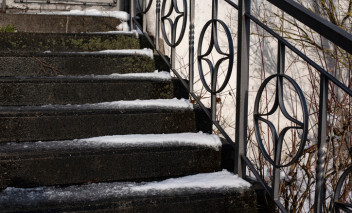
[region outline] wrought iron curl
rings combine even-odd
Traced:
[[[349,174],[352,175],[352,164],[351,166],[347,168],[343,174],[341,176],[336,186],[334,194],[334,211],[337,213],[339,212],[339,209],[341,209],[345,211],[346,212],[351,213],[352,211],[352,204],[343,203],[339,202],[341,193],[342,187],[345,181]]]
[[[230,31],[227,26],[224,22],[218,19],[212,19],[207,22],[204,26],[201,32],[198,45],[198,50],[197,52],[198,56],[197,58],[199,71],[201,80],[203,85],[207,91],[214,95],[223,91],[228,83],[231,76],[233,67],[234,57],[233,43]],[[222,51],[219,45],[217,31],[217,25],[218,23],[222,26],[225,32],[228,43],[229,53],[226,53]],[[216,89],[218,73],[219,68],[222,63],[227,60],[229,60],[228,63],[229,63],[225,79],[222,85],[217,89]],[[210,44],[207,50],[204,54],[201,53],[202,51],[203,42],[206,31],[211,24],[212,29],[211,34]],[[202,60],[206,62],[211,72],[211,87],[209,87],[205,77],[202,64]],[[219,54],[226,57],[220,58],[216,63],[214,68],[213,63],[206,57],[211,54],[214,47]]]
[[[271,164],[277,168],[290,166],[291,165],[298,160],[298,159],[303,153],[307,138],[308,130],[308,111],[305,99],[302,91],[297,83],[290,77],[284,74],[274,74],[265,79],[261,85],[259,89],[255,100],[254,113],[254,121],[255,133],[259,148],[267,161]],[[275,164],[274,160],[270,156],[266,150],[263,143],[260,132],[259,127],[259,120],[267,124],[272,134],[272,139],[276,147],[278,147],[279,157],[281,161],[281,156],[283,141],[286,133],[291,129],[302,129],[302,133],[300,145],[298,150],[295,156],[288,163],[283,165],[279,164]],[[283,79],[286,79],[294,88],[296,92],[299,97],[303,114],[303,122],[299,121],[291,116],[287,111],[284,104],[283,97]],[[265,88],[269,82],[269,81],[277,77],[276,88],[275,101],[272,108],[268,113],[262,114],[259,113],[259,109],[260,99]],[[296,126],[289,126],[284,128],[278,135],[275,127],[272,122],[266,119],[262,118],[262,116],[267,116],[271,115],[276,112],[279,107],[284,116],[290,121],[296,124]]]
[[[167,45],[171,47],[175,47],[179,45],[181,42],[185,33],[187,21],[187,1],[183,0],[183,12],[181,12],[178,6],[177,0],[171,0],[170,6],[166,14],[165,15],[166,4],[167,0],[163,0],[162,4],[161,15],[161,28],[163,36]],[[170,24],[171,30],[171,42],[167,35],[165,27],[165,21],[166,21]],[[176,38],[176,32],[178,25],[179,22],[182,17],[182,20],[183,18],[181,31],[179,36],[177,40]],[[169,18],[171,15],[174,9],[177,14],[178,14],[176,17],[174,21],[170,18]]]
[[[148,0],[150,1],[144,0],[141,1],[147,1],[148,3],[147,5],[146,3],[146,8],[143,8],[143,7],[140,2],[139,0],[136,2],[138,2],[137,4],[139,9],[142,11],[139,11],[143,14],[146,14],[150,9],[152,5],[153,1],[154,0]]]

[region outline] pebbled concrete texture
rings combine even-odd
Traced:
[[[217,171],[221,170],[220,164],[221,152],[211,148],[192,146],[175,146],[139,147],[101,148],[100,147],[81,150],[80,149],[62,150],[53,148],[49,150],[34,150],[28,151],[28,147],[21,150],[15,153],[2,149],[7,145],[0,145],[0,188],[11,187],[34,187],[48,185],[57,185],[80,184],[91,182],[124,181],[137,181],[155,180],[165,178]]]
[[[156,109],[136,110],[107,109],[99,110],[77,110],[73,111],[47,110],[44,109],[40,111],[19,112],[11,111],[2,111],[0,117],[0,128],[3,130],[0,142],[23,141],[68,140],[66,139],[84,138],[105,135],[132,134],[152,134],[190,132],[207,131],[202,129],[204,127],[196,125],[198,111],[188,110],[160,110]]]
[[[116,55],[106,54],[92,55],[76,54],[72,55],[66,54],[35,54],[27,53],[22,55],[18,55],[6,54],[6,56],[0,56],[0,76],[45,76],[68,75],[89,75],[93,74],[98,75],[106,75],[114,73],[130,73],[149,72],[153,72],[155,69],[154,61],[150,57],[139,55]]]
[[[15,33],[0,33],[0,49],[4,51],[20,52],[29,51],[37,51],[41,52],[48,51],[95,51],[111,49],[138,49],[141,47],[139,41],[135,34],[98,34],[76,33],[77,34],[69,33],[65,34],[61,33],[28,33],[19,32]]]
[[[61,78],[39,79],[19,79],[6,79],[0,80],[0,105],[6,106],[23,105],[67,104],[80,104],[106,102],[122,100],[168,99],[177,98],[188,98],[188,93],[180,84],[179,80],[145,80],[131,79],[127,80],[111,79],[99,80],[93,79],[77,79]]]
[[[237,188],[235,189],[216,189],[200,190],[188,189],[176,191],[172,191],[162,194],[150,192],[143,196],[120,196],[111,199],[91,201],[90,200],[82,201],[74,201],[66,202],[38,200],[36,205],[23,205],[11,206],[11,203],[3,203],[2,206],[5,211],[23,211],[23,209],[32,212],[45,212],[49,210],[51,211],[66,212],[176,212],[226,212],[249,213],[260,212],[256,202],[256,195],[254,189],[245,189]]]
[[[0,13],[0,28],[6,26],[10,25],[16,28],[20,32],[52,33],[70,33],[93,32],[98,32],[115,31],[117,26],[122,22],[116,18],[108,17],[80,16],[53,15],[22,14],[8,14]]]

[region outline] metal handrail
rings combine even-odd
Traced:
[[[169,65],[170,69],[182,83],[213,124],[233,147],[236,154],[234,171],[241,177],[245,178],[247,166],[271,197],[281,212],[288,212],[280,202],[279,192],[280,176],[280,168],[288,166],[296,162],[303,153],[308,131],[308,111],[304,95],[297,83],[284,73],[286,48],[288,48],[317,70],[320,74],[319,116],[318,121],[318,152],[314,212],[322,212],[324,188],[324,169],[326,156],[327,136],[328,87],[330,82],[344,91],[347,95],[352,96],[352,90],[316,63],[281,36],[250,13],[251,0],[239,0],[238,5],[230,0],[223,0],[238,11],[238,45],[237,56],[236,133],[235,143],[216,120],[216,96],[226,85],[232,73],[234,57],[232,39],[228,28],[225,23],[218,19],[218,0],[212,0],[212,17],[205,25],[200,35],[197,54],[197,58],[201,81],[206,90],[211,94],[211,111],[207,109],[193,91],[194,77],[194,40],[195,0],[183,1],[183,7],[181,11],[176,0],[171,0],[171,6],[165,15],[165,0],[162,4],[162,10],[160,10],[161,0],[156,0],[156,18],[155,41],[154,49],[159,53],[164,61]],[[252,21],[278,40],[278,48],[277,73],[270,76],[262,83],[257,94],[253,118],[258,146],[266,159],[273,167],[273,179],[271,187],[263,180],[251,162],[246,156],[247,138],[248,108],[249,58],[250,22]],[[352,36],[348,33],[295,2],[291,0],[266,0],[326,38],[352,55]],[[174,67],[176,49],[183,37],[188,19],[189,23],[189,84],[183,79]],[[296,154],[289,163],[284,165],[280,164],[283,139],[290,128],[303,130],[300,146]],[[303,121],[296,120],[287,111],[283,103],[283,78],[292,85],[299,97],[303,115]],[[276,87],[275,102],[271,110],[266,114],[260,114],[258,110],[259,100],[266,85],[271,79],[276,79]],[[273,134],[274,148],[274,160],[266,152],[260,134],[258,125],[259,121],[267,123]],[[262,117],[275,113],[279,108],[282,114],[296,125],[284,128],[281,132],[277,134],[274,124]],[[334,208],[337,213],[341,209],[348,212],[351,205],[339,202],[339,196],[342,185],[348,174],[352,174],[352,165],[345,172],[341,177],[335,191]],[[166,43],[171,47],[171,63],[159,52],[159,37],[160,27]],[[217,77],[219,65],[226,60],[230,61],[224,84],[217,89]],[[219,48],[217,31],[220,24],[225,31],[230,51],[225,53]],[[134,0],[131,0],[131,29],[136,25],[143,31],[148,40],[152,43],[152,40],[146,32],[146,26],[141,27],[134,17]],[[205,31],[211,26],[211,35],[210,44],[205,53],[201,52]],[[202,61],[206,62],[211,71],[211,81],[209,87],[202,70]],[[214,64],[205,57],[215,49],[223,57]],[[171,25],[171,40],[167,36],[164,24],[165,20]],[[177,38],[176,31],[180,19],[182,19],[181,33]],[[176,10],[177,16],[175,20],[168,18],[172,10]],[[147,9],[143,9],[144,19],[144,25],[146,17],[145,15],[148,11],[152,0],[149,0]],[[190,17],[187,16],[188,9]]]

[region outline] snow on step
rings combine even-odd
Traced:
[[[123,11],[101,11],[94,9],[88,9],[86,10],[78,10],[62,11],[44,12],[39,13],[37,14],[52,15],[66,15],[85,16],[94,16],[113,17],[124,21],[128,21],[129,19],[129,15],[127,12]]]
[[[129,49],[111,50],[106,50],[90,52],[60,52],[60,55],[102,55],[137,55],[146,56],[152,59],[153,59],[154,55],[153,54],[153,50],[152,50],[148,48],[143,48],[145,49]],[[50,54],[53,52],[49,51],[45,51],[42,53],[46,54]]]
[[[156,70],[152,73],[129,73],[123,74],[115,73],[108,75],[96,75],[76,76],[58,76],[55,78],[61,78],[80,79],[111,79],[126,80],[130,79],[143,80],[171,80],[172,78],[169,72]]]
[[[105,34],[120,35],[135,35],[137,39],[138,37],[139,39],[139,35],[140,33],[136,30],[133,30],[129,31],[114,31],[98,32],[86,32],[86,34]]]
[[[177,178],[173,178],[157,182],[135,183],[131,182],[123,183],[119,182],[111,183],[100,183],[77,186],[71,186],[63,188],[52,187],[24,188],[16,188],[10,187],[5,189],[0,195],[0,205],[9,202],[13,204],[26,205],[34,205],[45,202],[64,202],[87,201],[92,201],[113,198],[130,197],[134,196],[163,195],[169,195],[173,193],[200,193],[204,192],[211,193],[212,191],[217,192],[222,190],[227,191],[237,189],[247,189],[252,185],[235,175],[225,170],[219,172],[199,174]]]
[[[219,137],[215,135],[211,135],[200,132],[198,133],[187,133],[165,134],[144,134],[122,135],[105,136],[81,139],[77,139],[68,141],[55,141],[41,142],[41,141],[33,143],[28,142],[22,143],[7,143],[6,146],[0,146],[0,151],[6,151],[5,148],[13,151],[25,149],[28,151],[33,150],[45,150],[56,149],[54,150],[63,149],[76,149],[107,148],[130,147],[151,147],[160,146],[164,147],[171,146],[194,146],[209,147],[219,151],[222,144]]]
[[[188,99],[179,99],[176,98],[172,99],[163,99],[141,100],[136,100],[118,101],[98,103],[91,104],[73,105],[70,104],[66,105],[54,105],[48,104],[50,105],[34,106],[22,106],[14,107],[12,106],[8,107],[6,106],[0,107],[0,111],[6,111],[8,110],[20,112],[22,111],[49,110],[68,110],[66,111],[75,110],[130,110],[128,109],[135,110],[153,109],[170,110],[192,110],[193,106]]]

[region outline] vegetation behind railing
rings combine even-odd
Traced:
[[[262,184],[282,212],[302,210],[302,204],[296,204],[300,191],[290,192],[293,203],[290,204],[286,197],[282,197],[286,189],[295,184],[293,177],[289,181],[283,180],[280,173],[295,170],[301,165],[302,169],[313,170],[309,168],[303,168],[300,162],[310,162],[314,155],[306,155],[317,150],[316,164],[313,168],[316,173],[311,176],[312,171],[308,173],[307,179],[314,179],[309,186],[315,185],[314,212],[330,211],[334,209],[337,213],[340,209],[350,213],[352,206],[345,201],[351,199],[352,171],[352,165],[341,165],[346,171],[342,174],[340,168],[334,172],[340,177],[335,189],[332,205],[328,208],[322,206],[325,202],[326,182],[329,178],[326,171],[330,164],[335,164],[327,159],[328,149],[334,141],[329,135],[332,129],[329,125],[332,104],[343,103],[337,101],[334,92],[337,87],[342,96],[338,98],[344,100],[341,110],[346,110],[345,116],[351,121],[351,77],[346,81],[337,78],[318,63],[297,47],[296,37],[287,38],[285,31],[278,32],[258,17],[251,13],[251,0],[239,0],[238,5],[231,0],[223,0],[232,8],[238,9],[237,38],[237,61],[234,60],[235,53],[231,29],[219,18],[218,9],[218,0],[212,0],[212,14],[200,33],[197,56],[194,52],[195,31],[195,0],[162,0],[156,0],[156,12],[155,49],[161,54],[159,50],[159,32],[161,27],[163,37],[167,45],[171,47],[171,64],[164,58],[171,70],[182,82],[189,91],[191,97],[206,113],[217,129],[234,148],[236,155],[234,172],[245,178],[251,174]],[[247,156],[248,140],[253,133],[248,127],[249,108],[248,104],[251,38],[251,26],[261,28],[265,34],[273,38],[277,44],[277,56],[276,73],[264,79],[258,91],[254,106],[253,119],[257,146],[260,151],[257,156],[261,165],[257,165]],[[306,27],[315,31],[321,36],[333,42],[335,46],[346,52],[348,60],[352,51],[352,36],[337,26],[325,20],[299,4],[290,0],[267,0],[272,4],[291,16],[294,20],[298,20]],[[225,87],[229,81],[235,62],[237,66],[236,75],[236,126],[235,143],[220,125],[216,115],[217,109],[217,96]],[[306,102],[307,94],[294,79],[287,74],[287,51],[306,62],[310,74],[314,72],[313,77],[314,81],[312,93],[316,92],[314,101],[309,99],[310,106]],[[182,80],[182,76],[175,68],[177,48],[181,42],[186,31],[187,21],[189,21],[189,84]],[[194,57],[197,62],[201,81],[206,91],[210,93],[211,99],[211,111],[207,109],[194,91]],[[142,10],[144,26],[141,27],[135,18],[136,3],[131,0],[131,28],[137,25],[145,34],[148,39],[152,42],[146,31],[146,14],[151,7],[152,1],[143,1]],[[287,87],[298,97],[300,107],[296,107],[300,115],[287,108]],[[306,147],[306,141],[310,139],[308,133],[312,127],[312,116],[317,118],[313,125],[317,125],[317,144],[310,147]],[[289,125],[278,128],[269,117],[279,112],[288,120]],[[262,98],[267,96],[269,89],[274,84],[271,107],[267,104],[263,112],[262,108]],[[351,138],[347,135],[344,139],[347,148],[346,163],[351,162],[352,157]],[[229,64],[222,84],[218,83],[219,70],[223,63]],[[219,43],[219,33],[221,29],[228,46],[224,51]],[[263,178],[263,165],[270,169],[271,178],[267,179]],[[220,59],[215,62],[209,58],[214,51],[220,55]],[[204,66],[209,70],[210,82],[206,80]],[[345,133],[351,134],[351,122],[348,122]],[[208,42],[204,42],[206,32],[210,33],[210,38]],[[315,103],[317,111],[312,113],[311,105]],[[285,148],[288,139],[293,141],[289,143],[292,147]],[[170,27],[170,35],[166,30],[166,22]],[[172,16],[174,10],[176,15]]]

